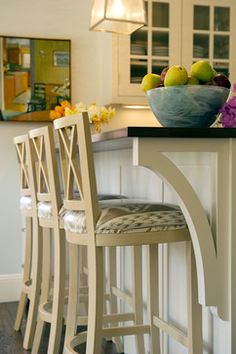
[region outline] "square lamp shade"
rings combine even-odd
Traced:
[[[91,16],[90,30],[108,32],[128,35],[135,31],[141,27],[145,25],[145,15],[144,0],[94,0]]]

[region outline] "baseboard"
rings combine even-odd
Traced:
[[[19,301],[21,291],[22,283],[22,274],[8,274],[4,275],[0,275],[0,303],[7,302]]]

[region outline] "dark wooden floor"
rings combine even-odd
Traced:
[[[13,302],[11,303],[1,303],[0,306],[0,354],[28,354],[32,352],[22,349],[23,338],[25,325],[25,318],[23,321],[21,331],[15,332],[13,328],[18,303]],[[50,327],[47,324],[45,331],[42,342],[40,348],[39,354],[47,354],[47,349],[48,339]],[[104,354],[116,354],[115,345],[111,342],[104,342],[103,349],[104,347]],[[58,354],[62,354],[63,342],[63,335],[62,337],[61,346]],[[85,349],[80,347],[80,352],[81,354],[85,353]]]

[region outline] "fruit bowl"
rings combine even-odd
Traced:
[[[155,88],[147,91],[147,96],[150,107],[158,121],[165,127],[210,127],[216,120],[218,116],[220,108],[224,105],[229,95],[230,90],[224,87],[209,85],[177,85],[179,86],[161,87]]]

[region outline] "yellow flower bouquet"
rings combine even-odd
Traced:
[[[92,104],[88,106],[86,105],[82,102],[76,103],[78,104],[73,105],[68,101],[62,101],[59,105],[54,108],[54,110],[51,110],[50,113],[49,117],[53,120],[64,116],[67,116],[80,113],[87,111],[88,113],[90,124],[94,125],[95,129],[96,132],[100,132],[102,124],[107,123],[114,117],[115,113],[115,109],[111,107],[106,108],[105,106],[97,106],[96,104]]]

